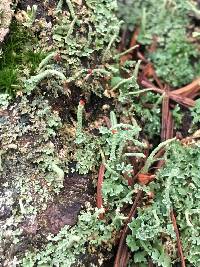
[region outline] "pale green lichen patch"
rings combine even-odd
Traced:
[[[199,148],[199,141],[195,142],[190,139],[191,144],[186,145],[176,142],[169,146],[165,156],[166,164],[158,173],[155,181],[145,188],[146,191],[155,193],[155,197],[151,202],[151,204],[138,209],[138,217],[131,222],[129,226],[132,232],[127,238],[127,244],[134,253],[133,262],[141,266],[147,263],[149,255],[154,263],[160,266],[165,267],[171,266],[179,261],[176,251],[176,235],[172,223],[170,214],[172,209],[176,212],[176,218],[180,233],[184,256],[188,266],[199,266],[200,262],[199,231],[199,204],[200,182],[198,173],[200,168],[199,161],[200,157]]]
[[[186,84],[190,82],[195,78],[199,76],[199,60],[200,56],[198,47],[193,41],[191,37],[192,27],[193,22],[191,18],[195,12],[195,10],[198,10],[198,5],[196,1],[188,0],[165,1],[165,0],[158,1],[154,0],[145,1],[141,0],[136,1],[130,0],[123,1],[119,0],[119,17],[125,21],[124,26],[131,30],[139,29],[138,44],[149,46],[154,43],[155,51],[147,50],[145,54],[146,57],[153,62],[157,75],[165,82],[174,87],[178,87]],[[158,4],[160,10],[158,11]]]
[[[47,101],[41,96],[29,99],[25,95],[21,98],[18,98],[18,102],[9,106],[8,108],[1,109],[2,119],[0,128],[1,134],[1,181],[1,221],[2,225],[1,230],[1,237],[2,253],[4,253],[8,244],[15,247],[15,243],[19,245],[23,242],[23,224],[28,221],[36,228],[37,216],[41,211],[46,209],[47,205],[60,190],[63,186],[64,175],[68,173],[69,147],[66,151],[59,139],[61,135],[60,130],[64,135],[63,124],[59,116],[58,112],[54,111]],[[12,261],[14,255],[6,254],[1,254],[1,260]],[[64,142],[70,142],[66,134],[62,137]],[[9,197],[9,201],[5,200]]]
[[[104,90],[103,85],[103,78],[99,79],[103,76],[102,70],[103,58],[110,60],[110,48],[113,37],[118,35],[119,31],[119,24],[117,18],[113,14],[116,10],[117,6],[115,1],[101,1],[95,2],[87,0],[85,4],[79,5],[75,3],[71,4],[76,15],[74,18],[69,11],[56,12],[56,23],[53,28],[53,41],[52,48],[58,55],[54,57],[54,62],[48,57],[51,57],[52,53],[48,55],[46,59],[42,64],[43,68],[40,72],[54,69],[58,70],[66,76],[66,84],[72,83],[86,92],[94,91],[96,93],[102,94]],[[108,45],[109,49],[105,50]],[[91,75],[87,76],[91,71]],[[94,68],[96,71],[92,72]],[[104,54],[106,50],[106,55]]]

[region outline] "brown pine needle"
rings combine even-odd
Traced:
[[[173,224],[174,230],[176,234],[177,242],[178,251],[181,261],[181,267],[186,267],[185,260],[183,253],[182,246],[179,233],[178,227],[176,221],[176,217],[175,217],[173,209],[171,211],[171,219]]]
[[[169,98],[178,103],[188,108],[195,106],[195,101],[190,98],[184,96],[178,95],[180,94],[175,94],[174,91],[170,91],[172,92],[169,92]],[[164,91],[162,89],[155,87],[152,83],[147,80],[142,80],[141,82],[141,86],[142,85],[147,88],[151,88],[151,90],[158,93],[163,94]]]
[[[179,89],[173,91],[174,94],[179,95],[186,96],[192,98],[196,97],[197,94],[200,93],[200,78],[199,78],[195,80],[191,83],[186,86]]]
[[[118,249],[115,260],[114,267],[126,267],[127,265],[127,260],[126,260],[128,255],[127,250],[126,248],[125,250],[126,244],[126,237],[128,233],[129,227],[128,228],[128,223],[130,223],[133,217],[135,217],[137,209],[137,208],[139,205],[142,198],[143,193],[140,189],[137,194],[135,200],[129,213],[128,219],[126,223],[125,224],[124,229],[123,229],[119,244]],[[126,253],[126,258],[123,257],[124,253]],[[121,258],[124,261],[122,262],[121,263]]]
[[[97,187],[97,197],[96,201],[97,205],[97,209],[98,207],[99,209],[103,207],[102,189],[103,181],[105,170],[105,166],[106,165],[102,164],[101,163],[98,176]],[[104,216],[103,215],[105,214],[101,213],[99,216],[100,219],[103,219]]]

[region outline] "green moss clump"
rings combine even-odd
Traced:
[[[0,92],[5,92],[13,95],[15,91],[20,89],[22,85],[22,81],[28,74],[33,75],[38,65],[44,57],[44,53],[34,51],[34,46],[37,42],[37,39],[30,30],[19,24],[15,21],[13,21],[10,28],[10,33],[8,38],[3,45],[2,52],[0,60]]]

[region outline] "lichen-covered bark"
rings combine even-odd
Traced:
[[[46,246],[48,234],[57,234],[62,227],[66,225],[72,226],[76,223],[78,214],[87,201],[94,206],[94,194],[93,181],[91,175],[79,175],[76,171],[76,165],[74,156],[76,149],[75,138],[76,138],[74,117],[79,100],[84,96],[89,102],[90,95],[102,94],[105,89],[105,79],[108,73],[103,66],[111,57],[110,49],[118,32],[118,21],[114,14],[116,6],[116,1],[96,1],[94,5],[92,0],[85,1],[66,1],[73,5],[63,6],[65,10],[61,10],[61,4],[56,11],[56,5],[48,7],[48,3],[44,4],[46,11],[49,7],[49,17],[40,15],[38,21],[33,24],[32,29],[39,37],[37,49],[53,52],[53,56],[45,59],[32,77],[23,82],[24,86],[19,89],[17,98],[12,102],[8,101],[1,95],[0,104],[0,266],[10,266],[21,265],[26,251],[34,251]],[[5,1],[1,27],[6,28],[11,17],[9,1]],[[90,255],[82,255],[83,261],[90,265]],[[94,259],[98,263],[98,254]],[[91,263],[95,257],[91,256]],[[96,70],[92,73],[91,68]],[[3,41],[3,34],[0,35]]]
[[[1,0],[0,5],[0,43],[2,43],[6,35],[8,34],[9,30],[9,26],[11,22],[12,17],[12,13],[11,6],[12,0]]]

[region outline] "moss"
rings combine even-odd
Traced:
[[[20,25],[15,21],[13,21],[10,30],[10,34],[4,45],[3,45],[1,58],[0,63],[0,92],[5,92],[13,95],[16,90],[20,88],[22,83],[22,79],[25,75],[25,73],[29,73],[32,75],[38,66],[38,65],[45,56],[43,52],[38,52],[34,51],[34,46],[37,42],[37,38],[27,29],[21,25]]]

